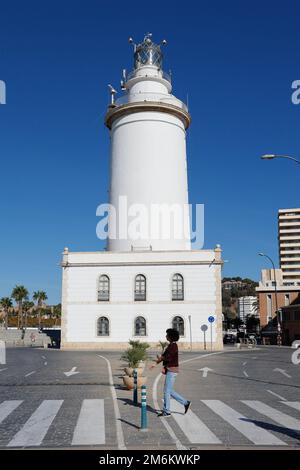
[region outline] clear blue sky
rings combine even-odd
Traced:
[[[122,68],[131,69],[132,51],[126,40],[130,34],[138,41],[150,30],[156,40],[167,39],[165,69],[173,69],[174,94],[185,100],[188,93],[192,122],[188,139],[188,158],[190,202],[205,203],[205,249],[221,243],[226,261],[224,276],[237,275],[258,279],[264,262],[256,253],[263,250],[277,261],[277,231],[276,218],[278,208],[299,207],[300,167],[286,160],[263,162],[258,157],[264,153],[286,153],[300,158],[300,105],[296,106],[291,103],[291,82],[300,78],[299,58],[300,44],[300,1],[194,1],[108,2],[91,0],[79,1],[1,1],[0,55],[0,78],[7,84],[7,105],[0,105],[0,154],[1,162],[0,203],[0,297],[9,295],[15,284],[22,283],[31,291],[41,289],[47,291],[50,302],[60,302],[60,258],[64,245],[75,251],[101,250],[103,245],[96,237],[95,229],[98,220],[95,214],[98,203],[107,202],[109,138],[103,119],[108,101],[107,83],[118,85]]]

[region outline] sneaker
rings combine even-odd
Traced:
[[[189,408],[191,404],[191,401],[187,401],[189,402],[185,405],[184,404],[185,411],[184,415],[185,414],[187,413]]]
[[[164,412],[162,412],[156,416],[160,417],[170,417],[171,415],[171,413],[168,413],[163,411]]]

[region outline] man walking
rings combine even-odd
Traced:
[[[178,359],[178,347],[176,342],[179,340],[179,334],[177,330],[173,329],[169,329],[165,331],[167,332],[166,338],[169,343],[168,347],[166,349],[161,356],[157,356],[156,364],[163,362],[163,371],[161,371],[165,374],[164,395],[164,402],[163,411],[157,416],[162,417],[167,417],[171,416],[170,407],[170,398],[172,397],[177,401],[184,406],[185,414],[186,414],[192,402],[187,400],[173,390],[174,385],[177,374],[179,372]],[[150,368],[156,367],[153,364]]]

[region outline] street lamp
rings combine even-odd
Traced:
[[[259,256],[265,257],[271,262],[273,269],[273,273],[275,285],[274,284],[275,290],[275,303],[277,319],[277,332],[278,330],[277,339],[277,345],[281,346],[282,342],[282,335],[280,317],[278,308],[277,289],[277,282],[276,277],[275,266],[273,260],[267,255],[263,253],[259,253]]]
[[[284,158],[292,160],[299,164],[300,164],[300,160],[297,159],[291,156],[285,155],[270,154],[266,154],[266,155],[261,156],[261,159],[266,160],[271,160],[277,158]]]

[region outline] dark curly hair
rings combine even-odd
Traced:
[[[168,336],[172,342],[175,342],[179,340],[179,333],[176,329],[170,328],[171,329],[167,329],[166,332]]]

